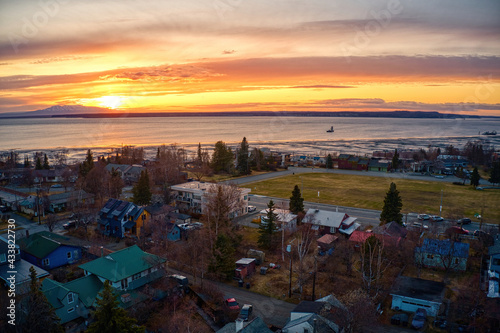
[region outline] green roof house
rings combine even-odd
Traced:
[[[111,285],[118,290],[132,290],[138,288],[159,278],[164,275],[163,264],[167,261],[164,258],[144,252],[136,245],[118,251],[79,266],[84,270],[86,275],[95,275],[103,282],[106,280],[110,281]]]
[[[80,317],[87,319],[90,314],[90,310],[94,308],[94,304],[98,294],[102,288],[103,284],[99,278],[93,275],[88,275],[64,284],[58,282],[47,278],[43,280],[42,287],[43,292],[54,309],[57,315],[61,320],[61,325]]]

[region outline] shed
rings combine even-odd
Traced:
[[[235,276],[239,278],[244,278],[251,275],[255,272],[256,263],[256,259],[254,258],[243,258],[237,261],[236,260],[236,265]]]
[[[399,276],[396,281],[390,294],[393,296],[391,308],[409,312],[414,312],[419,308],[424,308],[429,316],[437,316],[442,303],[445,289],[445,283],[403,276]]]
[[[317,240],[318,246],[322,249],[320,250],[326,251],[333,247],[334,243],[338,238],[338,237],[331,234],[325,234],[325,235],[321,237]]]

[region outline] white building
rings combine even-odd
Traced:
[[[274,213],[276,216],[276,226],[280,231],[282,226],[284,226],[285,230],[291,231],[295,231],[297,227],[297,215],[292,213],[288,210],[282,209],[274,209]],[[264,209],[260,211],[260,216],[261,224],[266,225],[268,221],[267,216],[269,209]]]
[[[323,234],[328,233],[333,234],[338,231],[342,233],[350,235],[353,231],[358,229],[361,226],[355,222],[358,218],[351,217],[345,213],[328,211],[324,210],[314,209],[309,209],[301,223],[308,223],[313,225],[312,230],[319,230]]]
[[[195,213],[202,214],[205,212],[207,199],[211,188],[219,186],[225,187],[229,187],[230,185],[219,184],[194,181],[193,182],[189,182],[172,186],[171,187],[176,204],[181,208],[184,207]],[[238,188],[240,194],[240,198],[237,206],[234,211],[230,213],[230,217],[234,217],[244,215],[248,212],[248,195],[251,190],[246,188]]]

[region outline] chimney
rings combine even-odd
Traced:
[[[244,327],[244,321],[242,319],[238,318],[235,322],[236,326],[235,325],[236,329],[236,333],[237,332],[241,331]]]
[[[103,255],[103,246],[100,247],[101,251],[101,258]]]

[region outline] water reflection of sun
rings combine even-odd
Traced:
[[[95,99],[99,102],[99,106],[100,106],[112,109],[116,109],[120,107],[123,103],[124,101],[123,97],[117,96],[105,96]]]

